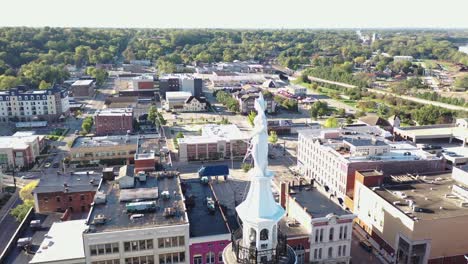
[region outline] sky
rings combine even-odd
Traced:
[[[127,27],[150,28],[468,28],[468,0],[384,0],[287,0],[283,1],[273,0],[147,0],[81,0],[77,1],[65,0],[1,0],[0,26],[65,27]]]

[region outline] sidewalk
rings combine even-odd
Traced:
[[[371,237],[367,238],[369,236],[368,235],[359,225],[355,224],[353,228],[353,229],[360,238],[362,240],[367,240],[372,246],[374,250],[373,251],[374,255],[379,258],[382,262],[383,263],[391,264],[392,263],[392,257],[382,249],[381,251],[380,249],[380,245],[373,239]]]

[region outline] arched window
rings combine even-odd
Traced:
[[[208,252],[206,255],[206,264],[214,264],[215,262],[215,256],[214,252]]]
[[[250,232],[249,238],[251,242],[256,242],[256,230],[252,228],[251,227]]]
[[[330,228],[329,233],[329,241],[333,241],[334,237],[334,228],[332,228],[334,227]]]
[[[332,258],[333,254],[333,248],[331,247],[329,247],[328,252],[328,258]]]
[[[263,229],[262,231],[261,229],[260,236],[260,240],[268,240],[268,231],[267,229]]]

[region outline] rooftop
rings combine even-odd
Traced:
[[[224,125],[209,124],[202,127],[202,136],[189,136],[182,138],[178,139],[179,144],[182,143],[190,144],[205,143],[215,143],[220,140],[227,140],[225,141],[234,140],[247,140],[248,136],[240,130],[237,126],[232,124]]]
[[[468,199],[468,188],[454,180],[450,173],[439,173],[430,175],[413,175],[409,174],[403,175],[393,175],[386,181],[383,187],[373,189],[375,193],[414,220],[420,219],[427,220],[455,217],[464,215],[468,215],[468,209],[465,205]],[[416,208],[414,211],[411,204]]]
[[[440,158],[421,149],[406,141],[397,142],[393,142],[385,139],[387,133],[381,129],[375,126],[350,126],[342,128],[334,129],[306,129],[298,131],[303,137],[319,141],[323,147],[328,147],[330,151],[334,151],[343,158],[347,159],[350,162],[377,161],[391,161],[414,160],[438,160]],[[368,148],[365,153],[361,150],[368,146],[377,147],[380,149],[373,154]],[[351,145],[360,149],[352,152]]]
[[[320,218],[325,217],[329,214],[332,213],[339,216],[351,214],[350,212],[343,209],[323,194],[318,191],[315,187],[307,186],[291,186],[289,194],[293,198],[303,207],[304,207],[309,215],[313,218]]]
[[[96,112],[96,116],[133,116],[133,109],[131,108],[108,108],[106,109],[99,110]]]
[[[135,157],[135,159],[143,159],[152,158],[154,159],[155,154],[159,154],[160,150],[163,145],[160,141],[160,136],[157,134],[150,134],[146,135],[143,135],[139,138],[136,152]]]
[[[85,257],[82,239],[82,233],[87,227],[85,224],[85,220],[70,220],[72,221],[59,222],[53,223],[51,227],[33,258],[29,263],[46,263],[54,261],[59,261],[81,259]]]
[[[97,195],[105,196],[105,202],[95,202],[88,217],[88,225],[90,225],[90,232],[106,232],[119,230],[138,229],[152,227],[187,224],[188,220],[185,211],[185,207],[181,190],[179,178],[177,176],[171,177],[157,177],[152,174],[146,177],[146,181],[142,181],[136,180],[134,188],[136,196],[138,196],[138,190],[142,190],[143,194],[145,190],[152,190],[156,189],[159,193],[156,199],[146,198],[145,202],[151,202],[156,207],[141,213],[133,214],[127,213],[127,207],[131,202],[120,202],[121,190],[116,181],[104,182],[98,191]],[[101,217],[105,217],[105,222],[100,224],[97,220]],[[141,202],[143,199],[136,199],[132,202]],[[169,195],[167,197],[161,194],[164,193]]]
[[[170,92],[166,92],[166,100],[184,100],[184,101],[188,99],[188,98],[192,96],[193,95],[189,92],[179,91],[168,91]]]
[[[80,172],[73,172],[69,174],[59,175],[55,174],[51,174],[46,177],[41,178],[38,186],[34,189],[34,193],[66,192],[71,193],[75,192],[79,192],[96,191],[103,175],[99,172],[89,171],[82,171]]]
[[[79,80],[75,81],[72,85],[73,86],[87,86],[91,85],[94,81],[95,80]]]
[[[187,203],[187,211],[190,224],[190,237],[196,237],[217,235],[224,234],[230,234],[227,222],[222,213],[218,202],[211,189],[210,185],[201,183],[199,179],[191,179],[183,182],[185,196]],[[207,205],[207,197],[214,199],[215,203],[215,210],[212,212],[209,211]],[[188,205],[192,203],[192,207]]]
[[[139,137],[138,135],[120,136],[110,136],[88,137],[77,137],[73,143],[72,148],[80,148],[101,147],[105,147],[123,145],[136,145]]]
[[[11,136],[0,136],[0,149],[10,148],[17,149],[24,149],[28,148],[29,144],[40,138],[40,136],[36,135],[29,135],[20,133],[19,136],[16,132],[15,135]]]

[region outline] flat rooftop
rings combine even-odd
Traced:
[[[190,237],[197,237],[217,235],[226,234],[230,234],[227,222],[222,213],[218,203],[211,189],[210,185],[201,183],[199,179],[191,179],[183,181],[183,185],[185,190],[185,197],[188,202],[189,199],[193,201],[193,206],[187,206],[187,212],[190,223]],[[207,207],[207,197],[212,198],[215,202],[215,212],[210,212]]]
[[[149,134],[145,135],[140,135],[135,156],[135,159],[146,159],[151,157],[154,158],[160,151],[163,145],[159,134]]]
[[[96,112],[96,116],[133,116],[133,109],[131,108],[108,108],[106,109],[99,110]]]
[[[72,85],[73,86],[87,86],[91,85],[94,81],[92,80],[79,80],[75,81]]]
[[[96,191],[101,180],[102,176],[102,172],[88,171],[83,171],[81,172],[73,172],[69,174],[62,174],[58,175],[53,173],[47,176],[40,179],[39,183],[33,192],[36,193],[44,193],[65,192],[72,193],[77,192],[81,192]]]
[[[468,128],[454,125],[456,124],[446,124],[444,125],[423,126],[403,127],[395,128],[395,132],[399,134],[408,136],[416,140],[420,139],[443,138],[455,137],[461,140],[464,138],[468,138]]]
[[[29,144],[40,138],[40,136],[36,135],[19,134],[19,136],[16,132],[15,135],[11,136],[0,136],[0,149],[10,148],[17,149],[24,149],[28,148]]]
[[[143,215],[139,218],[131,219],[131,214],[127,213],[126,206],[127,202],[120,202],[120,196],[121,190],[116,181],[107,181],[103,183],[97,193],[105,194],[106,198],[106,203],[95,203],[92,208],[88,217],[88,224],[90,227],[90,232],[105,232],[163,226],[180,225],[188,223],[183,196],[181,189],[179,177],[166,178],[168,177],[159,178],[152,174],[143,182],[135,179],[135,189],[157,189],[159,192],[158,198],[149,201],[155,201],[157,209],[153,212],[135,213]],[[94,223],[94,218],[99,215],[103,215],[106,219],[105,223],[101,224]],[[171,216],[166,216],[164,212],[171,207],[176,213]],[[169,199],[164,199],[161,195],[162,192],[169,192]],[[142,201],[137,199],[135,201]]]
[[[465,200],[452,194],[451,188],[455,185],[460,186],[461,189],[468,189],[453,179],[450,173],[439,173],[441,174],[423,175],[414,175],[409,174],[405,175],[393,175],[386,181],[383,188],[374,189],[374,192],[414,220],[419,219],[426,220],[446,218],[468,215],[468,207],[464,207],[459,204]],[[422,209],[421,213],[412,209],[409,202],[410,200],[414,202],[415,206]]]
[[[179,138],[178,141],[180,143],[192,144],[203,143],[215,143],[220,140],[226,140],[224,141],[235,140],[248,140],[248,135],[241,131],[237,126],[232,124],[224,125],[209,124],[203,126],[201,130],[202,130],[202,136],[188,136],[183,138]]]
[[[53,223],[51,227],[33,258],[29,263],[47,263],[55,261],[76,260],[85,258],[84,249],[82,238],[82,234],[87,228],[85,222],[87,221],[83,219],[81,220],[75,220]]]
[[[106,147],[122,145],[136,145],[139,137],[138,135],[132,135],[126,136],[124,135],[120,136],[114,135],[116,136],[110,136],[88,137],[80,137],[76,138],[71,148],[83,148],[102,147]]]
[[[313,218],[321,218],[326,216],[331,213],[338,215],[338,216],[351,214],[351,212],[345,210],[331,200],[323,194],[318,191],[315,187],[307,186],[291,186],[290,189],[289,195],[297,201],[301,206],[306,208],[308,214]]]
[[[440,158],[421,149],[406,141],[397,142],[393,142],[385,139],[386,132],[375,126],[348,126],[348,127],[336,129],[305,129],[299,131],[300,135],[310,139],[319,140],[322,146],[330,148],[331,151],[335,151],[337,154],[351,162],[394,161],[421,160],[438,160]],[[363,155],[360,153],[352,153],[348,146],[362,147],[371,146],[385,148],[389,148],[387,152],[381,152],[377,154],[371,154]]]

